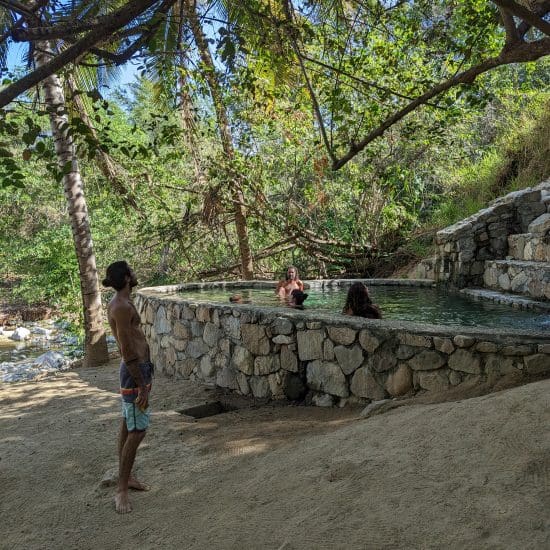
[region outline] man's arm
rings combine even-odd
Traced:
[[[119,306],[112,313],[112,317],[115,328],[115,334],[123,360],[127,367],[128,371],[136,384],[138,388],[138,395],[135,402],[140,408],[146,408],[148,400],[148,392],[139,366],[140,358],[136,355],[134,341],[134,332],[132,326],[133,309],[129,306]]]

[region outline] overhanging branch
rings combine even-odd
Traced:
[[[40,67],[0,91],[0,108],[5,106],[19,95],[29,89],[86,53],[97,44],[103,41],[111,34],[129,23],[150,8],[157,4],[159,0],[132,0],[120,9],[110,14],[109,18],[101,28],[97,28],[91,31],[83,38]],[[164,0],[163,7],[166,3],[173,4],[176,0]]]
[[[526,43],[522,41],[513,48],[502,52],[498,57],[488,59],[478,65],[456,75],[452,78],[432,88],[386,119],[359,142],[352,144],[347,153],[342,157],[333,162],[332,169],[337,170],[345,165],[369,144],[382,135],[389,128],[420,106],[427,103],[431,99],[448,90],[460,84],[471,84],[480,75],[497,67],[513,63],[534,61],[542,57],[550,54],[550,38],[544,38],[535,42]]]

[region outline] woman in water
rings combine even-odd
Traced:
[[[361,282],[355,282],[350,286],[342,313],[346,315],[360,316],[365,318],[378,319],[382,318],[381,312],[378,306],[372,303],[368,290],[365,284]]]

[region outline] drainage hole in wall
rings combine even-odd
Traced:
[[[196,419],[203,418],[220,414],[233,411],[239,408],[220,401],[216,401],[214,402],[209,402],[204,404],[177,410],[176,412],[183,415],[190,416]]]

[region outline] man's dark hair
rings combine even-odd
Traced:
[[[111,287],[118,291],[122,289],[126,286],[126,276],[130,276],[131,272],[128,263],[125,261],[116,261],[109,265],[106,270],[106,278],[102,282],[103,286],[107,287]]]

